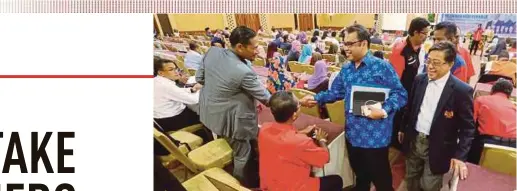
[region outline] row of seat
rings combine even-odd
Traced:
[[[185,189],[189,191],[226,190],[232,188],[231,190],[247,191],[249,190],[239,185],[239,181],[222,169],[232,162],[232,150],[226,139],[218,139],[202,145],[202,139],[191,133],[202,128],[202,124],[187,127],[175,132],[166,132],[174,139],[182,143],[179,147],[172,142],[166,135],[155,128],[154,131],[154,138],[172,154],[160,158],[163,164],[169,167],[179,162],[171,172],[182,184]],[[183,144],[187,144],[192,150],[190,150]]]

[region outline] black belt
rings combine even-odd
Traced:
[[[514,143],[516,142],[516,138],[505,138],[497,136],[487,135],[481,135],[485,138],[489,138],[497,141],[504,142]]]

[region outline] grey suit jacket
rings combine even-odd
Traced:
[[[233,51],[216,47],[211,47],[204,57],[199,69],[196,73],[196,81],[203,85],[200,94],[199,102],[200,108],[200,121],[211,130],[218,135],[240,140],[249,140],[257,138],[258,131],[257,112],[255,99],[265,104],[269,101],[270,95],[258,79],[256,74],[251,67],[241,60],[238,57]]]

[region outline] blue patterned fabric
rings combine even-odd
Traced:
[[[279,57],[274,57],[273,63],[269,65],[269,69],[267,81],[267,88],[272,94],[278,91],[284,90],[288,90],[296,85],[296,81],[289,75],[287,75],[287,71],[285,67],[286,64],[281,56],[277,56]]]
[[[407,103],[407,92],[403,87],[393,67],[387,62],[373,56],[369,51],[362,61],[360,67],[356,69],[355,65],[352,61],[344,64],[341,70],[335,79],[329,91],[321,92],[315,96],[315,100],[321,105],[331,102],[344,99],[345,103],[346,119],[346,125],[345,129],[347,138],[354,147],[369,148],[380,148],[388,146],[391,140],[393,121],[395,113]],[[368,86],[389,88],[390,92],[388,98],[383,104],[382,108],[387,112],[388,118],[377,120],[373,120],[365,117],[353,115],[350,107],[351,93],[352,85]]]

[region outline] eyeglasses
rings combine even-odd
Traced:
[[[426,65],[432,65],[434,67],[439,67],[444,65],[448,63],[444,62],[443,62],[436,60],[432,60],[432,61],[429,59],[424,62]]]
[[[356,40],[358,41],[347,42],[343,42],[343,46],[349,47],[357,43],[363,41],[361,40]]]

